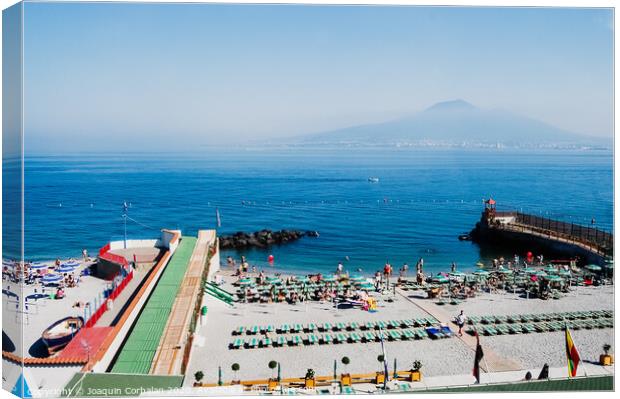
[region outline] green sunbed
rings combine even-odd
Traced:
[[[263,338],[260,343],[261,348],[262,347],[266,347],[271,346],[273,342],[272,341],[270,338]]]
[[[246,346],[249,348],[256,348],[258,346],[259,342],[257,338],[252,338],[248,343],[247,341]]]
[[[365,342],[371,342],[375,341],[376,337],[374,333],[369,331],[367,331],[363,333],[363,338]]]
[[[395,330],[390,330],[389,333],[389,339],[393,341],[395,341],[400,340],[401,336],[401,334],[399,331]]]
[[[300,345],[303,342],[300,336],[298,335],[292,335],[290,339],[289,340],[289,345],[296,346]]]
[[[333,340],[331,334],[323,334],[321,337],[321,342],[324,344],[329,344],[333,342]]]
[[[350,341],[354,343],[360,342],[361,340],[361,338],[358,333],[354,332],[352,332],[349,336]]]
[[[284,324],[280,326],[279,331],[281,333],[288,333],[291,329],[289,324]]]
[[[351,330],[355,330],[359,329],[359,323],[357,322],[350,322],[348,325],[348,329]]]
[[[308,334],[306,338],[308,344],[313,345],[319,342],[319,338],[314,334]]]
[[[245,329],[245,327],[241,326],[237,328],[233,333],[236,335],[242,335],[244,333]]]
[[[309,323],[306,328],[306,331],[311,332],[313,332],[317,330],[317,327],[315,323]]]
[[[236,339],[228,346],[232,349],[237,349],[241,348],[244,344],[244,340],[238,338]]]
[[[281,347],[285,345],[286,343],[286,338],[283,336],[278,336],[276,341],[274,342],[274,346],[278,346]]]
[[[341,331],[346,330],[346,325],[344,323],[340,322],[339,322],[337,323],[336,323],[333,329],[336,331]]]

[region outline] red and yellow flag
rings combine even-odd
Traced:
[[[575,377],[577,373],[577,368],[580,361],[580,357],[577,349],[572,339],[571,335],[567,326],[566,326],[565,330],[566,342],[566,352],[568,364],[568,373],[569,377]]]

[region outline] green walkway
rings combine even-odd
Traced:
[[[155,288],[137,320],[112,369],[113,373],[148,374],[172,307],[181,283],[183,279],[196,243],[197,238],[191,237],[183,237],[178,247],[160,278]]]

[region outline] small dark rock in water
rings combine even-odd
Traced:
[[[239,232],[229,235],[219,236],[219,244],[221,249],[233,249],[256,248],[266,248],[275,245],[285,244],[299,239],[305,236],[310,237],[318,237],[319,233],[315,231],[286,230],[274,231],[265,229],[254,233]]]

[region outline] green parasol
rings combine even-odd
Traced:
[[[598,265],[594,264],[590,264],[585,266],[585,269],[592,271],[600,271],[603,269]]]

